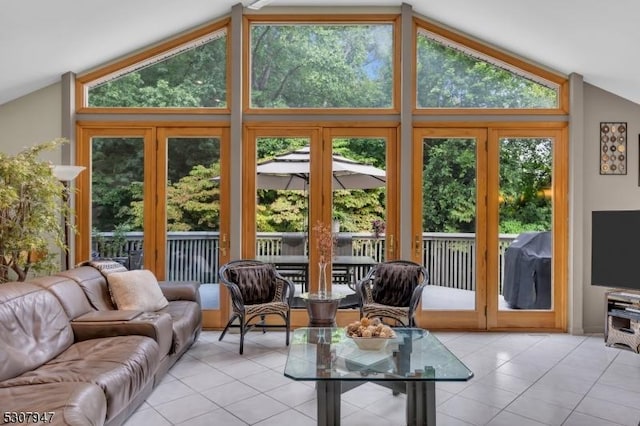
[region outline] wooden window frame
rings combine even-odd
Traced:
[[[151,113],[164,114],[229,114],[233,100],[231,90],[231,64],[230,57],[231,42],[230,19],[227,18],[177,37],[141,52],[127,57],[76,78],[75,91],[76,108],[78,113],[117,114],[147,114]],[[166,108],[156,107],[92,107],[88,105],[89,98],[88,93],[90,83],[98,79],[154,57],[175,48],[222,29],[226,29],[226,47],[227,55],[226,73],[227,77],[226,82],[227,99],[225,108],[219,108],[203,107],[199,108],[187,107],[170,107]]]

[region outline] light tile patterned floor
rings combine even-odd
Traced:
[[[499,426],[558,425],[573,426],[640,425],[640,355],[624,349],[605,347],[602,336],[574,336],[562,334],[516,333],[452,333],[434,333],[444,343],[474,371],[475,377],[467,383],[437,383],[437,425],[486,425]],[[206,331],[192,348],[172,369],[147,400],[127,422],[125,426],[170,425],[219,425],[223,426],[260,425],[314,425],[316,420],[315,390],[313,383],[292,381],[282,374],[287,352],[283,332],[252,332],[245,338],[245,355],[238,355],[239,335],[228,334],[222,342],[218,342],[219,332]],[[374,384],[366,384],[342,395],[342,424],[346,426],[399,426],[404,424],[404,395],[393,397],[388,390]]]

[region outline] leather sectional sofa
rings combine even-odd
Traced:
[[[0,284],[0,410],[3,416],[0,423],[48,423],[56,425],[121,425],[148,396],[168,370],[196,340],[201,329],[201,308],[197,283],[166,283],[159,285],[168,302],[165,308],[151,312],[117,310],[110,297],[106,275],[90,265],[25,282]]]

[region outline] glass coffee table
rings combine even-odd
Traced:
[[[407,394],[406,409],[407,425],[436,425],[435,381],[467,381],[473,377],[473,373],[432,334],[426,330],[415,328],[394,328],[396,337],[387,341],[384,347],[374,350],[360,349],[352,339],[346,337],[344,328],[299,328],[294,330],[284,373],[289,378],[301,381],[315,381],[317,393],[317,424],[323,426],[340,425],[340,401],[342,393],[368,382],[373,382],[391,389],[390,397],[402,393]]]

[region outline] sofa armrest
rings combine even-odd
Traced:
[[[163,281],[159,283],[164,295],[168,301],[175,301],[179,300],[192,301],[196,302],[200,305],[199,283],[194,281]]]
[[[74,333],[76,342],[81,341],[99,338],[132,335],[139,335],[149,337],[156,341],[160,348],[161,357],[171,352],[173,335],[172,322],[170,315],[166,313],[141,313],[133,319],[127,320],[109,320],[110,314],[118,311],[101,311],[93,313],[92,317],[86,318],[79,317],[70,322]],[[100,314],[106,314],[102,318]]]

